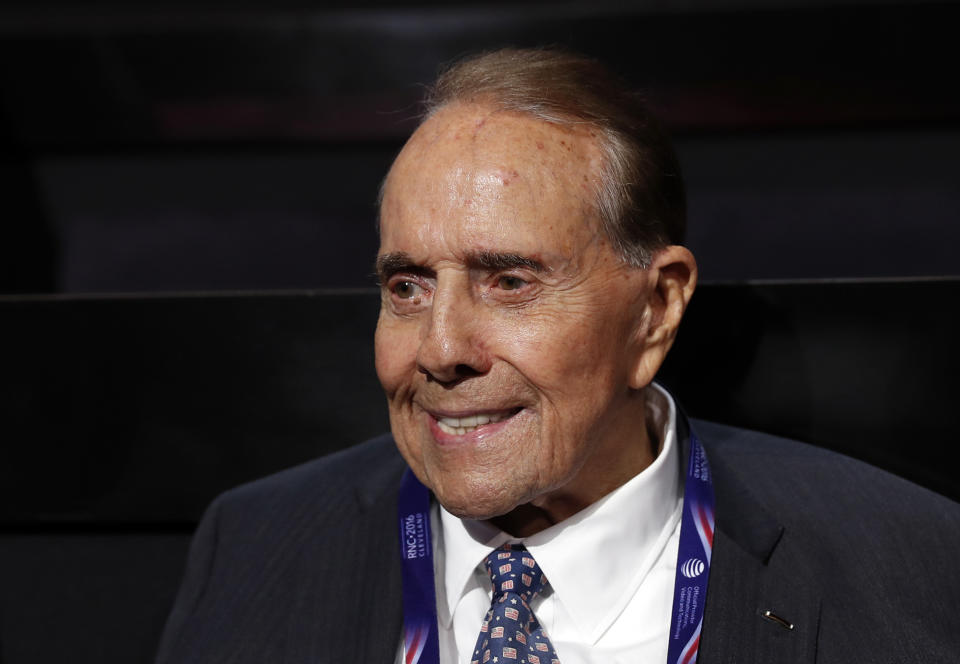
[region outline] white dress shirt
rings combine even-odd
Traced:
[[[603,663],[612,664],[666,661],[682,504],[680,457],[676,435],[676,410],[671,396],[654,384],[646,396],[647,417],[660,434],[660,449],[654,462],[631,480],[580,512],[530,537],[517,539],[485,522],[459,519],[435,504],[432,512],[440,660],[444,664],[470,664],[483,618],[490,606],[492,592],[483,562],[488,553],[506,542],[523,543],[536,559],[549,583],[547,590],[530,605],[554,646],[561,664]]]

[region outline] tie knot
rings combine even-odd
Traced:
[[[505,545],[491,552],[486,558],[485,565],[492,582],[494,598],[511,592],[520,595],[523,600],[529,601],[539,593],[547,582],[539,566],[533,557],[524,547],[517,545]]]

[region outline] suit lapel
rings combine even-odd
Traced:
[[[716,499],[716,530],[698,664],[712,664],[740,662],[769,662],[807,664],[815,661],[819,622],[820,602],[816,580],[806,577],[801,561],[795,557],[798,549],[790,539],[790,533],[754,497],[717,450],[711,449],[708,440],[705,444],[713,476]]]

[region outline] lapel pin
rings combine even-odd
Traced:
[[[765,618],[770,621],[775,623],[788,630],[794,630],[794,624],[783,618],[773,613],[769,610],[765,610],[762,615]]]

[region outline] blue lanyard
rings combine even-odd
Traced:
[[[685,483],[667,660],[667,664],[692,664],[697,658],[710,566],[714,528],[714,494],[711,476],[705,452],[695,433],[690,430],[690,455]],[[430,493],[408,469],[402,479],[398,500],[401,550],[404,628],[404,664],[439,664],[439,648],[432,543],[430,528]]]
[[[678,553],[667,660],[668,664],[690,664],[696,661],[702,624],[713,544],[715,505],[712,479],[705,451],[691,427],[690,434],[690,453],[685,484]]]
[[[398,500],[402,565],[402,579],[404,630],[404,663],[439,664],[439,650],[432,542],[430,531],[430,492],[408,468],[402,479]]]

